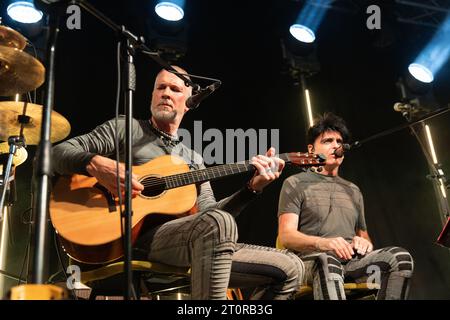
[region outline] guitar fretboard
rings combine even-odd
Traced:
[[[163,179],[166,185],[166,189],[170,189],[201,182],[207,181],[214,180],[224,177],[247,172],[254,171],[255,167],[248,161],[239,162],[237,163],[220,165],[204,169],[201,169],[188,172],[164,177]],[[288,163],[290,162],[289,155],[288,153],[284,153],[276,156]]]

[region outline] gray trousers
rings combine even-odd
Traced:
[[[364,256],[357,256],[348,261],[343,261],[337,258],[332,252],[301,255],[302,260],[304,261],[306,274],[304,282],[313,286],[314,299],[323,300],[345,300],[344,283],[344,279],[359,283],[364,282],[380,284],[380,289],[377,295],[377,300],[393,300],[406,299],[408,294],[409,284],[409,280],[412,276],[414,265],[412,257],[408,251],[399,247],[388,247],[376,250]]]
[[[139,244],[140,248],[146,247],[149,260],[181,267],[191,267],[191,299],[226,299],[227,287],[257,287],[252,298],[257,299],[288,299],[293,295],[302,281],[304,273],[304,266],[299,257],[291,252],[278,250],[273,248],[237,243],[238,233],[234,218],[228,213],[222,210],[215,209],[170,221],[159,226],[150,232],[151,236],[143,243]]]

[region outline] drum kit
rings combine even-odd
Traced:
[[[26,161],[28,154],[26,145],[39,145],[43,106],[27,101],[0,101],[0,218],[1,220],[7,191],[9,187],[9,182],[14,179],[14,168]],[[21,95],[37,89],[45,82],[45,68],[39,60],[24,51],[27,44],[26,38],[10,27],[0,25],[0,96],[9,97]],[[57,142],[67,137],[70,132],[70,123],[59,113],[52,111],[51,118],[51,143]],[[7,205],[13,205],[8,201]]]

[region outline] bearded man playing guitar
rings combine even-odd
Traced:
[[[203,165],[201,156],[180,143],[177,137],[177,131],[185,113],[189,110],[186,105],[186,100],[192,93],[192,88],[185,85],[183,80],[171,72],[162,69],[156,78],[152,95],[150,120],[133,120],[133,166],[132,192],[133,200],[133,226],[139,229],[148,210],[154,213],[166,213],[168,218],[139,235],[134,243],[137,252],[144,252],[148,260],[181,267],[191,267],[191,299],[226,299],[227,286],[240,287],[250,286],[259,288],[252,297],[256,299],[289,299],[303,280],[304,269],[302,261],[294,254],[272,248],[237,243],[238,238],[235,217],[270,183],[279,177],[285,164],[283,160],[275,156],[275,148],[270,148],[266,154],[253,157],[250,166],[257,171],[248,183],[234,194],[217,202],[207,178],[222,174],[220,170],[213,172]],[[107,252],[114,243],[120,243],[120,219],[115,199],[117,195],[117,162],[111,159],[116,153],[115,142],[116,126],[114,120],[110,120],[87,134],[73,138],[53,147],[53,170],[60,175],[78,174],[77,178],[55,186],[50,208],[52,222],[67,250],[74,249],[69,254],[80,262],[97,263],[113,260],[118,257],[110,253],[96,261],[97,254]],[[119,119],[117,129],[119,141],[123,139],[125,132],[125,119]],[[121,163],[118,170],[122,192],[124,188],[125,174],[124,168]],[[194,206],[198,209],[197,213],[178,217]],[[183,69],[175,67],[178,72],[185,73]],[[148,170],[138,170],[146,165]]]

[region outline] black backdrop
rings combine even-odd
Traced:
[[[275,128],[280,130],[280,151],[305,151],[305,122],[302,110],[301,89],[283,72],[280,38],[296,16],[301,4],[295,1],[224,1],[188,0],[186,8],[187,34],[187,54],[179,63],[193,73],[219,78],[224,84],[195,111],[189,111],[181,126],[192,130],[194,120],[202,121],[203,130],[210,128],[224,129]],[[448,249],[434,244],[442,226],[433,186],[426,176],[429,172],[425,159],[415,138],[407,129],[371,142],[348,154],[340,174],[359,185],[365,196],[366,217],[369,231],[376,247],[398,245],[407,248],[414,256],[416,269],[410,297],[418,299],[450,299],[450,255]],[[397,78],[431,37],[435,29],[387,22],[381,26],[394,41],[386,47],[373,46],[376,34],[367,30],[365,9],[369,3],[361,0],[358,12],[351,14],[329,10],[317,34],[317,52],[322,71],[308,79],[315,114],[331,110],[345,118],[356,141],[406,122],[401,115],[393,111],[392,106],[399,99],[395,85]],[[115,39],[112,31],[83,11],[81,30],[70,30],[62,26],[58,46],[55,110],[63,114],[72,124],[72,136],[86,132],[113,116],[116,84]],[[283,179],[299,170],[288,166],[281,178],[266,189],[263,197],[249,207],[238,219],[240,241],[273,246],[276,238],[278,195]],[[29,146],[30,159],[17,170],[19,200],[13,211],[14,242],[8,266],[10,272],[19,274],[28,234],[26,228],[21,222],[22,212],[28,208],[34,146]],[[91,1],[114,21],[127,25],[135,34],[148,35],[146,25],[153,1]],[[139,55],[136,59],[137,82],[135,117],[148,118],[151,91],[158,66],[148,58]],[[448,146],[450,139],[448,127],[450,114],[446,114],[430,121],[439,158],[445,171],[450,171]],[[442,107],[449,103],[450,76],[447,62],[435,79],[434,94]],[[233,192],[245,182],[243,176],[212,183],[217,199]],[[382,12],[392,13],[387,5],[393,1],[380,2]],[[52,272],[58,272],[58,262],[52,254]]]

